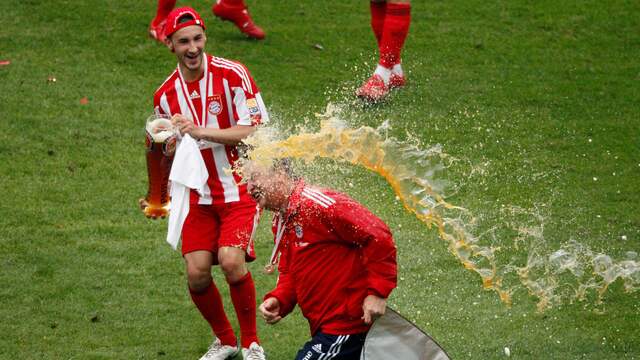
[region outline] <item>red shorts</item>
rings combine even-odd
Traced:
[[[209,251],[216,255],[219,247],[235,247],[243,249],[246,254],[246,262],[255,261],[255,255],[253,239],[258,223],[260,213],[257,206],[254,202],[234,202],[218,205],[205,205],[191,204],[182,229],[182,255],[199,250]],[[214,264],[218,264],[217,255],[213,256]]]

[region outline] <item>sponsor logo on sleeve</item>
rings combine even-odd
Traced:
[[[256,125],[260,123],[261,117],[261,113],[256,99],[255,98],[251,98],[246,101],[246,102],[251,120],[253,125]]]
[[[253,115],[260,114],[260,110],[258,106],[257,102],[255,98],[251,98],[246,101],[247,106],[249,110],[250,115]]]

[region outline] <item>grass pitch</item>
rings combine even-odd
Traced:
[[[487,229],[505,223],[500,209],[510,206],[539,210],[545,221],[544,242],[551,250],[572,239],[619,260],[640,250],[640,85],[639,3],[631,1],[503,2],[456,1],[444,2],[414,1],[410,32],[403,56],[410,83],[382,106],[366,107],[352,105],[351,92],[372,70],[376,61],[367,1],[321,2],[248,1],[255,19],[268,33],[265,42],[246,41],[231,24],[214,21],[208,1],[186,3],[200,11],[208,26],[208,52],[245,62],[256,79],[276,125],[289,130],[300,124],[315,126],[313,114],[322,110],[329,101],[351,104],[351,124],[377,126],[388,118],[393,126],[390,134],[400,139],[417,138],[425,144],[441,143],[448,154],[464,160],[450,172],[460,189],[449,201],[470,209]],[[164,47],[147,38],[145,30],[155,11],[155,1],[3,1],[0,5],[0,59],[12,62],[0,68],[0,163],[3,198],[0,208],[0,359],[192,359],[201,356],[210,341],[209,329],[188,300],[181,257],[164,243],[165,223],[146,220],[136,207],[136,199],[147,191],[142,126],[152,106],[152,93],[175,66],[175,59]],[[360,170],[344,167],[328,176],[311,175],[316,180],[348,191],[391,225],[399,248],[400,282],[389,302],[436,338],[454,359],[502,359],[507,346],[515,359],[640,359],[639,293],[626,294],[618,282],[606,292],[602,306],[591,297],[537,314],[534,299],[521,290],[509,309],[452,258],[433,230],[428,230],[398,206],[384,180]],[[306,321],[297,312],[273,328],[259,322],[259,333],[270,359],[291,359],[308,336]],[[265,217],[258,238],[258,261],[251,266],[260,296],[273,287],[276,277],[262,275],[260,270],[270,253],[271,237]],[[512,238],[499,232],[498,245],[504,245]]]

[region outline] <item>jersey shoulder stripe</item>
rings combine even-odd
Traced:
[[[330,204],[332,204],[336,203],[336,200],[326,194],[318,189],[310,187],[305,187],[304,191],[305,190],[316,195],[324,201]]]
[[[304,188],[301,194],[304,197],[308,199],[325,208],[329,208],[331,205],[335,204],[335,200],[332,199],[321,193],[312,191],[311,192],[309,188]]]
[[[216,61],[220,59],[213,59],[212,64],[219,67],[233,71],[241,80],[243,89],[249,93],[253,94],[253,90],[251,84],[249,76],[246,70],[242,65],[226,60],[222,59],[221,61]]]
[[[216,57],[212,57],[211,64],[218,67],[233,71],[241,80],[243,89],[248,93],[253,94],[253,89],[251,85],[251,80],[249,75],[246,69],[242,64],[235,62],[222,58]]]
[[[165,88],[166,88],[168,84],[171,84],[171,81],[176,77],[177,73],[177,69],[176,69],[167,77],[161,85],[157,88],[155,92],[156,94],[160,92]]]

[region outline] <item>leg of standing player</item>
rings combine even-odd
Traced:
[[[237,317],[240,328],[240,343],[244,359],[248,357],[248,353],[255,353],[253,359],[264,359],[264,352],[260,345],[257,335],[256,316],[256,291],[252,276],[247,267],[246,260],[252,261],[255,257],[253,246],[253,238],[260,214],[255,202],[245,203],[227,203],[219,211],[221,222],[218,255],[218,262],[228,284],[231,298]]]
[[[165,38],[164,30],[165,22],[168,15],[173,9],[177,0],[158,0],[156,15],[150,24],[149,29],[149,35],[153,38],[163,43]]]
[[[233,355],[238,353],[237,341],[231,325],[225,313],[221,296],[211,276],[211,268],[213,264],[213,254],[208,251],[199,250],[188,253],[184,255],[187,269],[187,274],[189,290],[192,300],[200,312],[203,317],[209,324],[216,338],[209,350],[202,358],[207,359],[209,354],[212,359],[214,355],[220,354]]]
[[[411,20],[410,13],[411,9],[410,0],[389,0],[385,1],[374,0],[370,2],[371,18],[371,26],[377,41],[380,56],[378,64],[373,74],[356,92],[357,96],[369,101],[379,101],[385,98],[391,89],[405,85],[405,78],[401,64],[401,53],[409,28]]]
[[[211,275],[211,269],[213,265],[218,263],[217,254],[218,241],[221,231],[221,221],[213,206],[192,204],[182,230],[182,250],[185,261],[189,291],[193,302],[203,317],[209,324],[214,334],[214,340],[207,352],[201,359],[207,360],[227,357],[238,353],[237,340],[231,325],[226,315],[220,293]]]

